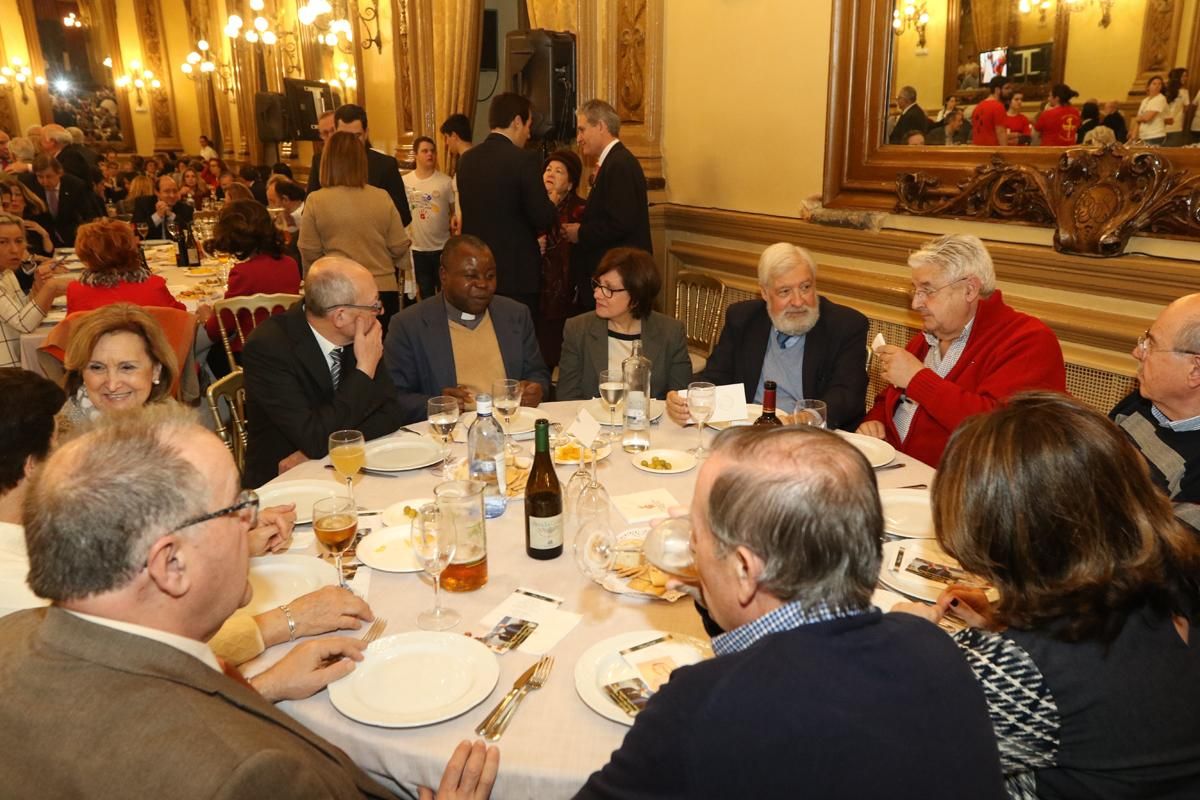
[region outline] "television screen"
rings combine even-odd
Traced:
[[[324,111],[334,109],[333,97],[329,85],[321,82],[292,78],[284,78],[284,84],[287,106],[289,129],[285,138],[300,140],[318,141],[317,120]]]
[[[980,85],[986,87],[995,76],[1008,76],[1008,48],[1003,47],[981,52],[979,56],[980,74]]]

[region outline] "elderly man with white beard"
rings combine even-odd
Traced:
[[[761,298],[734,303],[727,308],[724,329],[705,367],[693,380],[718,384],[743,383],[747,402],[762,403],[764,381],[773,380],[777,387],[777,409],[790,414],[798,399],[821,400],[827,404],[827,427],[853,430],[864,414],[867,377],[865,368],[868,321],[862,313],[817,296],[815,260],[805,249],[788,243],[775,243],[762,252],[757,267]],[[686,400],[673,391],[667,395],[668,414],[681,425],[689,418]]]

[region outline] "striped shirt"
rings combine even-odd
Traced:
[[[6,270],[0,273],[0,343],[0,367],[19,367],[21,363],[20,335],[34,332],[41,324],[46,312],[22,292],[16,277],[12,271]]]
[[[798,600],[785,604],[752,621],[726,633],[714,636],[712,640],[713,651],[718,656],[743,651],[765,636],[790,630],[806,625],[859,615],[868,612],[871,608],[845,608],[838,606],[831,606],[822,601],[807,609]]]
[[[1151,412],[1154,417],[1161,427],[1165,427],[1175,432],[1187,432],[1200,431],[1200,415],[1186,419],[1173,421],[1169,419],[1155,406],[1151,404]]]
[[[944,378],[953,370],[965,350],[974,322],[972,317],[957,338],[951,342],[943,356],[941,352],[938,338],[930,333],[923,333],[929,347],[923,365],[935,372],[939,377]],[[893,420],[902,442],[906,439],[913,419],[919,407],[917,402],[904,394],[894,413]]]

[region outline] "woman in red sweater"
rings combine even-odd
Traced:
[[[67,287],[67,313],[94,309],[117,302],[126,302],[141,306],[159,306],[186,310],[184,304],[175,299],[161,276],[151,274],[141,256],[139,245],[129,224],[115,219],[101,219],[79,227],[75,243],[75,252],[86,268],[79,280]]]
[[[282,232],[276,228],[268,211],[262,204],[251,200],[242,200],[229,203],[223,207],[214,230],[213,238],[204,244],[206,252],[231,252],[239,261],[230,272],[226,298],[263,293],[281,293],[298,294],[300,290],[300,273],[294,258],[283,254],[284,244]],[[207,320],[205,328],[213,344],[208,357],[209,366],[218,378],[231,372],[222,343],[216,315]],[[240,353],[242,346],[232,314],[226,311],[223,320],[234,354]],[[268,315],[262,311],[254,321],[255,326]]]

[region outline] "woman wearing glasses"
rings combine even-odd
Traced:
[[[566,322],[556,399],[561,400],[581,400],[599,396],[598,373],[606,369],[621,369],[622,362],[631,354],[633,341],[640,341],[643,355],[651,361],[651,390],[654,398],[663,399],[667,392],[686,388],[693,376],[683,323],[652,310],[652,305],[661,287],[661,280],[651,254],[637,248],[617,248],[606,253],[595,271],[592,283],[596,309],[572,318]]]

